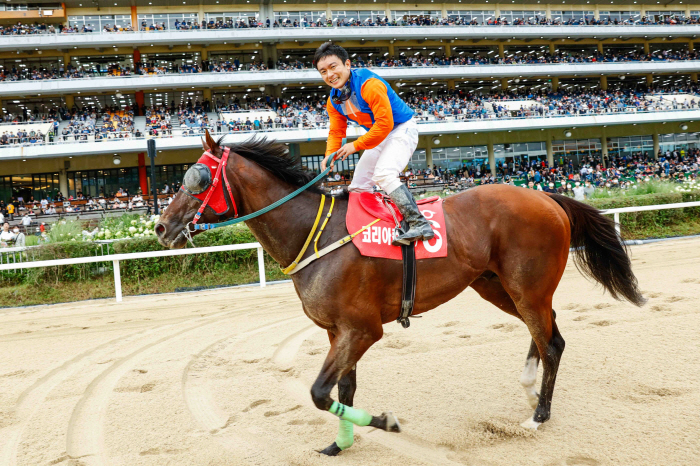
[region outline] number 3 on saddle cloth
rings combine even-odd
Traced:
[[[351,192],[346,219],[346,226],[350,233],[356,232],[377,219],[381,219],[353,238],[353,242],[363,256],[402,260],[401,246],[391,246],[395,231],[395,220],[383,200],[383,195],[376,193],[359,193]],[[447,257],[447,233],[444,218],[443,201],[437,196],[416,201],[419,209],[430,222],[435,233],[435,238],[429,241],[417,241],[415,249],[416,259]],[[402,221],[402,216],[396,207],[392,204],[397,220]]]

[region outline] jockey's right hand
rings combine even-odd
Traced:
[[[333,155],[334,154],[330,154],[324,158],[321,163],[321,171],[325,171],[326,168],[328,163],[329,157],[330,159]],[[334,160],[332,160],[330,166],[333,167],[334,165]]]

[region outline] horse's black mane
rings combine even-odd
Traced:
[[[315,174],[302,169],[300,165],[291,155],[286,145],[277,142],[273,140],[269,140],[264,136],[259,138],[254,136],[244,142],[227,144],[222,144],[220,139],[218,144],[222,146],[229,147],[231,151],[256,163],[276,176],[277,178],[294,186],[301,187],[313,179]],[[326,194],[316,185],[309,187],[308,191],[314,192],[320,194]]]

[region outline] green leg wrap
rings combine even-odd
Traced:
[[[338,434],[335,441],[336,445],[342,450],[346,449],[353,445],[354,439],[354,432],[353,434],[354,425],[349,421],[339,419],[339,429]]]
[[[372,419],[372,416],[364,410],[346,406],[340,403],[334,401],[329,411],[343,420],[352,422],[354,424],[360,426],[368,426]]]

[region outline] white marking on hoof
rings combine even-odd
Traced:
[[[533,357],[527,360],[520,379],[520,382],[524,388],[527,396],[529,405],[534,409],[536,409],[539,402],[539,395],[536,390],[535,385],[536,385],[538,364],[537,358]]]
[[[528,429],[537,430],[537,429],[541,424],[541,423],[534,421],[534,413],[533,416],[527,420],[522,423],[521,422],[521,427],[527,428]]]

